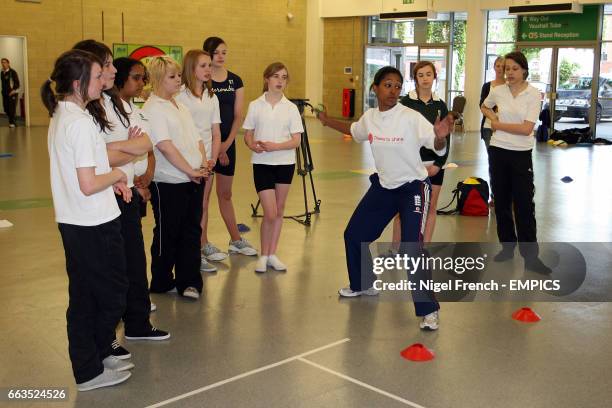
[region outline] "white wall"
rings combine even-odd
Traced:
[[[21,37],[0,36],[0,58],[5,58],[9,59],[11,68],[15,69],[19,77],[20,83],[19,94],[19,98],[22,97],[26,88],[26,78],[24,74],[25,70],[23,51],[23,43],[24,39]],[[16,112],[19,117],[20,114],[20,107],[18,103]],[[0,105],[0,112],[5,113],[1,104]]]

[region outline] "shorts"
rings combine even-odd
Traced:
[[[275,184],[291,184],[295,169],[295,164],[285,165],[277,165],[253,164],[253,175],[255,187],[257,192],[269,189],[275,189]]]
[[[214,169],[215,173],[227,176],[234,176],[235,171],[236,159],[236,151],[235,140],[226,152],[228,156],[229,160],[229,164],[226,166],[221,165],[218,159]]]
[[[443,183],[444,175],[445,171],[444,169],[440,169],[438,173],[434,176],[429,178],[432,185],[436,185],[441,186]]]

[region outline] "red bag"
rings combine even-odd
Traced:
[[[448,205],[437,211],[437,214],[444,215],[458,214],[469,216],[489,216],[489,208],[488,204],[489,198],[489,187],[487,182],[480,178],[474,177],[470,177],[458,183],[456,188],[453,192],[453,197],[451,201]],[[451,206],[456,199],[458,199],[456,208],[453,210],[443,211],[447,208]]]

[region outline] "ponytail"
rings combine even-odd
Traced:
[[[41,86],[40,93],[42,101],[49,113],[51,118],[58,105],[58,102],[63,100],[67,96],[73,95],[78,91],[74,87],[74,81],[79,81],[79,98],[85,103],[89,102],[88,90],[90,81],[91,71],[93,64],[97,64],[101,67],[102,63],[96,56],[88,52],[77,50],[71,50],[61,54],[55,62],[53,71],[49,78]]]
[[[43,104],[46,108],[48,112],[50,117],[52,117],[55,110],[58,104],[57,98],[52,88],[52,79],[47,79],[43,84],[40,90],[40,93]]]

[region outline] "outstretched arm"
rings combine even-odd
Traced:
[[[328,117],[327,113],[323,111],[318,113],[317,117],[323,125],[329,127],[338,131],[344,134],[351,134],[351,123],[334,119],[329,117]]]

